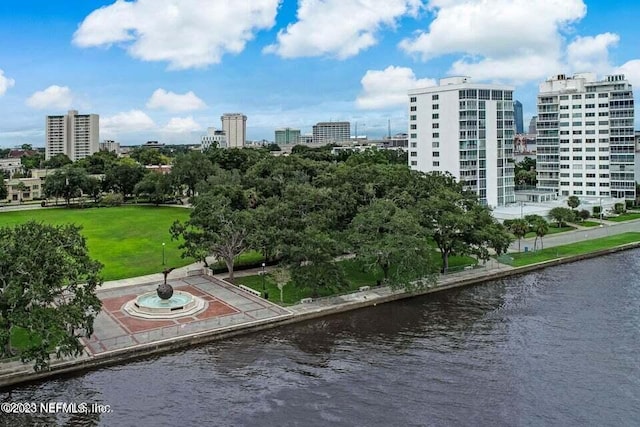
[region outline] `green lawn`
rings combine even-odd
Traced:
[[[508,255],[512,260],[510,264],[515,267],[523,266],[546,261],[561,257],[583,254],[603,249],[611,248],[621,245],[640,241],[640,232],[630,232],[617,235],[559,246],[527,253],[514,253]]]
[[[350,287],[342,292],[351,292],[356,290],[362,286],[375,286],[377,281],[383,277],[382,271],[378,269],[374,270],[368,270],[363,268],[361,264],[354,260],[345,260],[340,262],[345,271],[346,277]],[[290,283],[284,287],[282,305],[289,305],[297,303],[302,299],[311,296],[311,290],[295,287]],[[247,286],[259,291],[263,291],[263,282],[261,274],[252,276],[236,277],[235,283]],[[270,275],[266,274],[264,280],[264,287],[269,296],[269,300],[280,304],[280,291]],[[465,266],[478,264],[474,258],[465,256],[454,256],[449,259],[450,270],[460,269]],[[440,257],[439,252],[434,252],[434,259],[440,266]],[[330,296],[331,292],[327,290],[321,290],[321,296]]]
[[[640,213],[627,213],[614,217],[607,217],[606,220],[616,222],[620,222],[632,220],[640,218]]]
[[[548,231],[547,235],[555,234],[574,230],[576,229],[575,227],[567,226],[561,227],[557,227],[557,224],[549,224]],[[525,238],[535,237],[536,236],[535,232],[530,232],[525,235]]]
[[[584,221],[580,223],[581,226],[588,227],[596,227],[602,225],[598,222],[590,221]]]
[[[125,207],[77,209],[68,209],[64,208],[0,212],[0,226],[9,226],[33,220],[54,225],[72,223],[83,227],[82,234],[86,237],[90,255],[104,264],[102,275],[105,281],[156,273],[163,270],[163,242],[164,244],[165,266],[178,267],[191,263],[192,259],[181,259],[177,241],[171,241],[169,228],[176,219],[185,221],[189,216],[190,210],[175,207],[127,206]]]

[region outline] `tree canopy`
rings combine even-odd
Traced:
[[[81,354],[83,346],[79,338],[91,336],[93,329],[93,322],[102,305],[95,292],[101,281],[99,274],[101,265],[89,257],[85,240],[78,227],[72,225],[54,226],[30,222],[12,227],[0,227],[0,347],[3,358],[19,354],[23,362],[34,362],[35,370],[46,369],[53,353],[58,357]],[[16,341],[18,336],[25,338],[17,345]]]

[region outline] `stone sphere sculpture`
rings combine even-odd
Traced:
[[[167,300],[171,298],[173,294],[173,289],[171,285],[164,283],[160,285],[159,285],[157,289],[157,296],[163,300]]]
[[[167,300],[171,298],[173,294],[173,289],[171,285],[167,284],[167,275],[175,268],[171,268],[163,270],[164,279],[164,283],[158,286],[157,290],[157,294],[159,298],[163,300]]]

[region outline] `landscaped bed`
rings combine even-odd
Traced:
[[[169,229],[174,220],[188,220],[190,210],[175,207],[127,206],[125,207],[74,209],[61,208],[2,212],[0,216],[0,226],[11,226],[31,220],[56,225],[72,223],[83,227],[81,232],[87,240],[90,255],[104,265],[102,272],[103,280],[113,280],[161,272],[166,267],[179,267],[192,263],[193,259],[182,259],[178,241],[171,241]]]
[[[616,222],[620,222],[638,219],[640,219],[640,213],[635,212],[633,213],[627,213],[621,214],[617,216],[611,217],[607,217],[606,220]]]

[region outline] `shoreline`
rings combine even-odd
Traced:
[[[407,292],[403,290],[392,290],[387,287],[374,288],[337,297],[330,297],[310,303],[302,303],[285,308],[291,313],[277,317],[229,326],[165,339],[107,352],[92,356],[85,353],[76,358],[52,361],[50,369],[42,372],[34,372],[31,364],[23,364],[19,362],[5,362],[0,365],[0,388],[10,390],[11,386],[41,381],[48,378],[62,376],[86,371],[180,350],[193,346],[242,335],[246,335],[274,328],[377,305],[454,289],[468,287],[503,278],[516,276],[558,265],[566,264],[607,255],[640,247],[640,241],[588,253],[559,258],[516,268],[505,266],[490,270],[474,271],[469,274],[443,276],[439,277],[437,285],[414,292]]]

